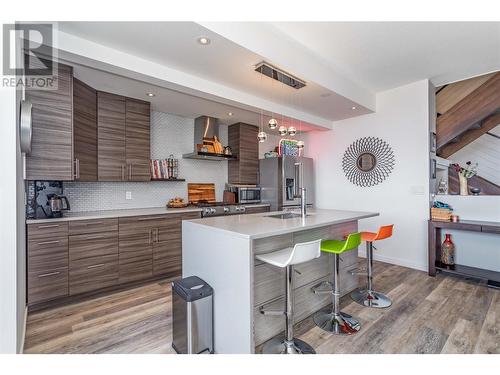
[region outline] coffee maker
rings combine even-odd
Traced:
[[[68,200],[66,196],[55,194],[47,194],[47,201],[46,205],[49,207],[50,213],[48,217],[57,218],[62,217],[62,211],[70,210],[70,205]]]
[[[63,181],[53,181],[31,180],[27,182],[26,190],[27,194],[26,217],[30,219],[55,218],[61,217],[64,211],[70,209],[69,201],[63,194]]]

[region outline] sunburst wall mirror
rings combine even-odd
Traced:
[[[370,187],[381,183],[387,178],[394,168],[395,160],[393,151],[389,144],[380,138],[372,137],[365,137],[357,140],[348,147],[344,154],[342,162],[343,171],[350,182],[361,187]]]

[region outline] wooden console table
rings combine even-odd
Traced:
[[[475,278],[487,281],[489,286],[500,287],[500,272],[462,265],[457,264],[453,266],[446,266],[439,261],[440,256],[442,236],[441,235],[442,229],[457,230],[490,233],[500,234],[500,222],[477,221],[465,220],[458,222],[446,222],[429,220],[428,225],[429,236],[428,257],[428,272],[430,276],[435,276],[437,271],[458,275],[471,278]]]

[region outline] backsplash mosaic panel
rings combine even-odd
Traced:
[[[208,161],[192,159],[182,159],[182,154],[193,152],[194,120],[160,112],[151,112],[151,159],[163,159],[172,154],[179,159],[179,178],[185,178],[186,182],[168,182],[162,181],[140,182],[70,182],[64,183],[64,193],[70,201],[72,212],[101,210],[158,207],[164,206],[170,198],[177,197],[187,198],[187,182],[215,182],[217,200],[222,200],[224,186],[227,181],[227,161]],[[227,145],[227,126],[221,126],[219,137],[222,144]],[[126,200],[126,192],[131,192],[132,199]]]

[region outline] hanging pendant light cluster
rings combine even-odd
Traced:
[[[293,125],[293,121],[288,128],[284,124],[284,117],[282,114],[281,121],[281,126],[278,122],[273,112],[268,122],[268,128],[271,130],[277,130],[278,134],[282,137],[288,136],[293,137],[297,134],[297,128]],[[260,127],[257,136],[259,142],[262,143],[266,141],[268,136],[264,129],[264,125],[263,112],[261,109],[260,118]],[[297,148],[300,149],[304,148],[304,141],[300,140],[296,144]],[[260,66],[259,70],[261,74],[261,81],[262,83],[263,66]],[[299,122],[299,126],[301,131],[301,122]],[[293,101],[291,95],[290,97],[290,101]],[[282,83],[280,79],[281,84]]]

